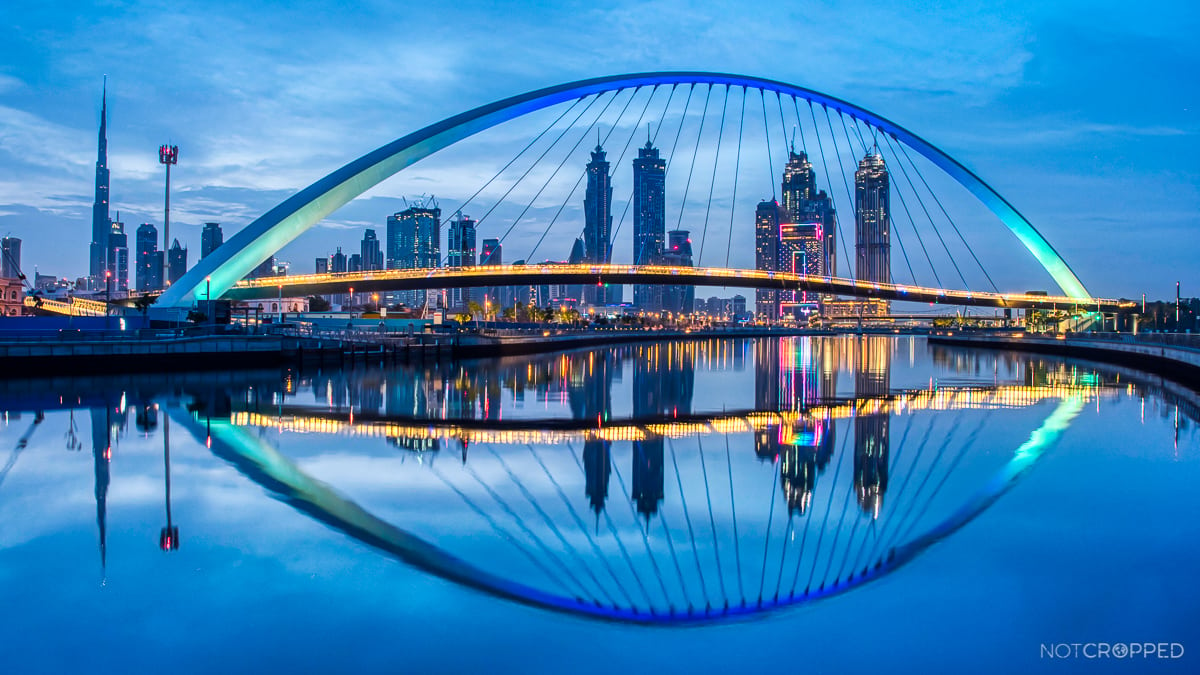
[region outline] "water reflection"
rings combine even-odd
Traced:
[[[74,437],[75,409],[90,412],[100,567],[107,568],[106,515],[114,446],[126,433],[130,415],[139,434],[161,434],[165,520],[157,542],[163,551],[179,550],[179,531],[171,515],[171,426],[183,425],[185,443],[199,444],[298,511],[421,570],[509,600],[592,617],[635,622],[684,622],[736,617],[808,602],[857,587],[899,567],[982,512],[1026,471],[1087,404],[1141,392],[1115,385],[1117,376],[1048,359],[963,353],[875,337],[653,344],[472,363],[440,363],[408,368],[111,379],[25,384],[24,394],[0,392],[7,410],[38,410],[26,439],[48,410],[67,410],[67,447]],[[345,492],[312,457],[377,456],[382,450],[387,472],[375,478],[390,489]],[[0,487],[24,446],[19,443],[0,474]],[[438,460],[450,448],[452,462]]]

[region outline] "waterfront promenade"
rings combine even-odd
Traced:
[[[929,339],[930,343],[978,348],[1009,350],[1073,357],[1122,365],[1163,376],[1194,388],[1200,388],[1200,335],[1154,333],[1135,335],[1127,333],[1085,333],[1061,335],[1042,335],[1013,332],[946,331],[931,333]]]

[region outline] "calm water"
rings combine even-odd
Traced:
[[[916,338],[851,337],[663,343],[473,362],[314,372],[256,372],[0,383],[0,655],[6,672],[278,671],[499,672],[739,672],[773,667],[810,672],[943,671],[960,662],[982,671],[1108,672],[1189,671],[1200,656],[1200,531],[1194,488],[1200,481],[1193,405],[1139,374],[1050,358],[938,348]],[[1047,658],[1045,648],[1074,643],[1178,643],[1182,659]]]

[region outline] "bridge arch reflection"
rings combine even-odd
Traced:
[[[448,421],[429,414],[409,416],[328,405],[322,410],[248,398],[214,406],[197,399],[187,424],[222,457],[285,502],[326,524],[425,572],[506,600],[580,616],[641,624],[690,624],[743,618],[812,602],[848,591],[896,570],[983,512],[1038,460],[1089,401],[1116,393],[1090,383],[1059,383],[1034,376],[1027,383],[939,385],[922,389],[896,389],[890,386],[890,341],[762,341],[751,357],[761,380],[754,411],[694,413],[688,390],[697,383],[687,367],[698,354],[669,350],[661,393],[637,374],[637,362],[656,364],[655,353],[631,348],[626,361],[603,349],[562,358],[507,368],[550,394],[553,382],[571,383],[571,372],[590,374],[577,389],[559,392],[573,414],[556,418],[489,418],[474,406],[494,379],[481,377],[482,389]],[[387,519],[308,473],[270,442],[281,432],[386,438],[403,456],[419,458],[396,469],[414,491],[386,504]],[[634,364],[634,401],[628,415],[613,415],[613,383],[628,361]],[[821,368],[820,362],[855,359],[854,396],[823,396],[837,389],[837,369]],[[1012,448],[1003,455],[972,451],[979,438]],[[424,412],[448,409],[445,398],[428,401]],[[456,444],[463,456],[441,457]],[[403,518],[405,512],[440,516]]]

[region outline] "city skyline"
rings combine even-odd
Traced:
[[[1096,47],[1084,62],[1069,59],[1064,40],[1081,29],[1063,29],[1055,17],[1074,16],[1068,8],[1041,9],[1007,20],[1002,10],[964,10],[967,25],[993,28],[984,44],[971,44],[962,30],[934,31],[955,17],[933,17],[923,36],[963,57],[963,65],[926,68],[918,55],[888,66],[885,56],[900,46],[866,39],[864,56],[849,59],[845,49],[826,49],[817,56],[836,67],[823,70],[776,65],[758,46],[749,55],[716,50],[727,59],[688,53],[670,59],[669,66],[746,72],[809,85],[863,104],[922,134],[980,173],[1045,233],[1095,294],[1130,296],[1141,291],[1163,297],[1173,292],[1173,279],[1194,270],[1195,244],[1183,234],[1197,208],[1195,170],[1174,157],[1196,141],[1196,127],[1186,97],[1170,86],[1198,57],[1173,31],[1191,16],[1181,4],[1155,17],[1140,16],[1089,38]],[[189,248],[198,247],[203,222],[220,222],[230,234],[328,169],[356,156],[367,145],[335,130],[349,124],[323,102],[304,113],[322,131],[301,147],[287,141],[287,122],[264,134],[246,99],[215,96],[227,110],[196,104],[192,91],[174,99],[161,89],[163,66],[122,67],[101,57],[91,71],[67,63],[100,44],[86,39],[59,55],[18,39],[0,83],[7,96],[0,172],[0,233],[24,239],[25,264],[43,273],[74,278],[87,272],[86,250],[50,256],[57,238],[86,242],[95,171],[89,156],[99,119],[101,74],[110,74],[106,99],[111,203],[129,223],[161,223],[161,171],[152,152],[164,139],[179,143],[185,154],[173,177],[172,236]],[[375,99],[422,96],[421,112],[382,123],[352,105],[350,118],[380,144],[446,115],[528,88],[595,74],[653,69],[645,55],[610,59],[603,68],[571,62],[535,74],[522,69],[520,57],[508,78],[499,78],[477,56],[439,62],[446,52],[434,49],[422,57],[430,73],[388,86]],[[420,194],[420,170],[410,179],[396,179],[333,216],[317,231],[281,251],[280,259],[299,261],[331,249],[332,230],[378,225],[377,214],[397,211],[397,195]],[[1125,103],[1068,96],[1078,86],[1139,66],[1149,74],[1135,82],[1136,97],[1162,114],[1130,114]],[[1107,273],[1104,257],[1121,247],[1120,234],[1136,223],[1143,243],[1133,256],[1141,275]],[[329,76],[359,62],[342,49],[325,64],[326,93],[364,103],[362,93],[340,93]],[[84,38],[145,13],[136,7],[84,31]],[[183,67],[179,86],[213,92],[214,84]],[[1112,63],[1117,47],[1130,41],[1143,46],[1133,63]],[[1136,212],[1107,198],[1123,190],[1141,195],[1143,205]],[[469,95],[450,95],[433,73],[471,84]],[[632,230],[626,223],[613,243],[614,250],[630,250]],[[36,135],[55,149],[45,158],[25,143]],[[35,28],[49,18],[23,11],[18,24]],[[165,27],[187,15],[186,8],[151,22]],[[456,187],[438,187],[439,194],[470,194],[467,180]],[[174,46],[206,64],[186,37]],[[1084,21],[1100,23],[1116,9],[1099,8]],[[266,47],[244,56],[259,60],[279,53]],[[828,26],[830,15],[813,9],[811,19]],[[1004,62],[990,60],[992,52],[1017,53]],[[376,77],[369,58],[357,76]],[[749,199],[768,197],[765,187],[756,187]],[[836,31],[815,32],[837,45]],[[535,30],[518,15],[519,31]],[[52,82],[57,90],[52,97],[40,96]],[[286,96],[301,96],[305,90],[293,86]],[[667,5],[649,11],[674,15]],[[608,45],[624,43],[610,31]],[[567,213],[578,218],[581,210],[572,204]],[[767,39],[770,48],[783,49],[780,41]],[[60,105],[51,112],[40,98]],[[218,6],[215,16],[233,20]],[[1050,85],[1065,91],[1046,96]],[[497,234],[481,227],[480,238]],[[289,67],[312,61],[287,60]],[[467,8],[472,17],[487,11]]]

